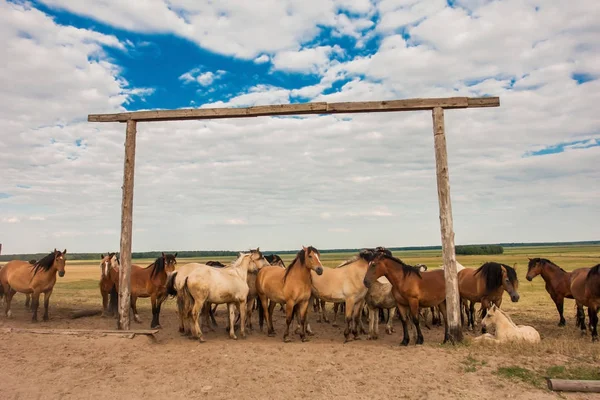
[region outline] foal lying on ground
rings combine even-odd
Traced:
[[[487,311],[486,315],[481,322],[482,327],[492,326],[496,326],[496,336],[486,333],[475,338],[474,341],[479,342],[484,342],[503,343],[511,341],[524,341],[532,343],[539,343],[541,339],[539,334],[536,329],[530,326],[516,325],[507,314],[495,305],[492,305]]]

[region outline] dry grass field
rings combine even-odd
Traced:
[[[540,256],[548,258],[567,270],[600,263],[600,246],[556,247],[507,248],[504,255],[484,256],[458,256],[458,260],[467,267],[476,267],[489,260],[518,265],[520,301],[512,304],[507,297],[502,305],[516,323],[534,326],[541,333],[542,343],[538,345],[508,345],[496,346],[471,344],[470,338],[478,334],[465,331],[465,343],[457,346],[441,345],[443,328],[424,329],[425,345],[400,347],[401,325],[395,320],[396,333],[390,336],[381,333],[378,341],[362,340],[343,344],[342,328],[316,323],[314,313],[308,316],[315,334],[309,343],[282,343],[283,315],[276,313],[276,339],[255,330],[246,340],[230,341],[222,329],[206,334],[207,343],[201,344],[178,335],[174,300],[168,299],[161,314],[162,329],[155,343],[144,337],[129,339],[104,336],[63,336],[14,333],[0,333],[0,399],[43,398],[96,398],[100,396],[152,399],[162,397],[249,398],[295,398],[305,396],[321,398],[453,398],[500,397],[529,399],[554,398],[593,399],[600,395],[577,393],[556,393],[546,390],[544,377],[583,379],[600,379],[600,344],[591,342],[590,336],[582,337],[575,325],[574,300],[565,300],[566,327],[557,327],[558,315],[540,276],[529,283],[525,278],[528,257]],[[15,327],[79,328],[110,329],[115,327],[115,320],[98,316],[73,320],[68,317],[74,310],[99,308],[101,303],[98,287],[98,260],[68,262],[65,277],[58,279],[50,305],[50,322],[33,325],[24,306],[24,295],[17,294],[13,303],[14,317],[9,320],[0,314],[0,328]],[[394,253],[408,263],[423,263],[434,269],[442,263],[440,251],[409,251]],[[148,328],[151,317],[149,299],[140,299],[137,304],[144,323],[133,328]],[[348,253],[323,254],[323,264],[332,268],[353,255]],[[216,316],[221,328],[225,325],[225,308],[221,307]],[[139,265],[149,264],[152,260],[133,260]],[[179,265],[200,259],[179,259]],[[285,255],[284,260],[288,264],[292,255]]]

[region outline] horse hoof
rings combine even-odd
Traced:
[[[597,342],[599,340],[598,336],[593,336],[592,338],[592,342]]]
[[[357,341],[355,340],[360,340],[362,339],[358,336],[354,336],[353,340]]]
[[[309,338],[305,337],[300,339],[302,340],[300,341],[305,342],[309,342],[310,340]]]
[[[203,337],[199,337],[201,338],[198,338],[198,342],[201,343],[205,343],[206,341]]]
[[[269,332],[268,335],[268,337],[275,337],[276,335],[276,333],[274,332]]]
[[[408,340],[404,340],[399,344],[402,346],[408,346],[409,342]]]
[[[332,327],[339,327],[339,324],[338,324],[334,322],[332,325]]]
[[[8,318],[12,318],[12,311],[9,310],[6,314],[7,319]]]
[[[289,343],[293,341],[292,339],[288,338],[284,338],[283,341],[285,343]]]
[[[238,336],[232,335],[234,336],[230,336],[230,339],[235,340],[239,339],[236,337]]]
[[[564,321],[560,321],[558,324],[559,327],[564,327],[566,324],[566,322]]]
[[[44,316],[43,319],[44,322],[48,322],[49,321],[49,317],[48,316]]]
[[[151,329],[162,329],[161,325],[154,325],[156,326],[151,326]]]

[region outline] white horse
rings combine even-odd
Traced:
[[[197,338],[200,342],[204,342],[203,336],[199,322],[200,312],[206,302],[217,304],[227,303],[229,314],[229,337],[237,340],[234,330],[235,305],[240,314],[240,335],[245,339],[246,305],[249,288],[247,282],[248,272],[256,271],[269,265],[258,248],[248,253],[240,253],[239,257],[232,265],[222,268],[216,268],[202,264],[187,264],[174,273],[169,287],[173,287],[177,291],[178,299],[178,307],[180,311],[180,331],[183,326],[184,332],[190,331],[192,337]]]
[[[494,304],[487,311],[486,315],[481,322],[482,328],[491,325],[496,327],[496,336],[487,333],[475,338],[474,341],[478,342],[487,341],[495,343],[503,343],[511,341],[525,341],[531,343],[539,343],[541,339],[537,330],[531,326],[516,325],[506,313]]]

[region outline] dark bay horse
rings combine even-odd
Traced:
[[[56,278],[57,272],[60,277],[65,276],[66,253],[66,249],[62,252],[55,249],[52,252],[38,261],[33,265],[26,261],[14,260],[6,264],[0,271],[0,298],[5,294],[6,300],[5,315],[10,318],[12,314],[10,309],[12,299],[15,293],[18,292],[32,295],[32,302],[31,307],[33,312],[32,321],[37,323],[37,314],[39,306],[39,296],[44,292],[44,311],[43,320],[48,322],[49,318],[48,312],[49,300],[56,282]]]
[[[102,316],[114,316],[118,311],[118,295],[116,289],[116,282],[118,282],[118,271],[111,274],[112,266],[112,259],[116,253],[108,253],[105,255],[101,255],[101,260],[100,265],[101,273],[99,285],[102,298],[103,308]],[[112,280],[116,277],[116,281]]]
[[[571,292],[571,274],[549,260],[544,258],[529,258],[528,269],[526,277],[527,281],[531,281],[540,274],[545,282],[545,287],[555,304],[560,317],[558,326],[565,326],[566,321],[563,314],[565,298],[573,299]]]
[[[470,301],[470,306],[467,315],[468,320],[467,325],[474,330],[475,310],[475,303],[480,302],[482,311],[482,318],[485,318],[485,314],[492,303],[499,307],[501,306],[503,291],[509,293],[512,302],[518,302],[520,297],[518,293],[518,281],[515,269],[507,265],[494,262],[486,262],[477,269],[469,268],[464,268],[458,272],[458,285],[461,299]],[[485,332],[485,327],[481,330]]]
[[[424,340],[419,323],[419,308],[424,307],[438,307],[444,319],[444,344],[449,338],[448,327],[446,313],[444,272],[442,269],[429,272],[421,272],[415,267],[405,264],[402,260],[384,253],[378,253],[370,263],[364,279],[364,284],[368,289],[380,276],[385,276],[392,285],[392,292],[398,307],[402,309],[400,313],[404,336],[401,344],[406,346],[409,342],[409,338],[407,322],[407,311],[417,331],[417,344],[422,344]]]
[[[286,270],[276,265],[264,267],[258,272],[256,282],[256,290],[261,302],[261,308],[259,314],[259,324],[262,331],[263,320],[262,316],[267,319],[268,336],[275,336],[272,319],[275,304],[284,302],[286,305],[286,330],[283,336],[284,342],[289,342],[289,328],[295,313],[299,313],[300,319],[300,335],[302,342],[306,341],[306,321],[309,303],[312,293],[312,280],[310,271],[314,270],[320,276],[323,272],[323,267],[320,260],[320,252],[312,246],[307,247],[303,246]]]
[[[160,328],[159,318],[160,314],[161,306],[167,296],[166,284],[168,275],[174,271],[177,263],[176,258],[178,253],[172,254],[166,254],[163,252],[154,262],[145,268],[134,264],[131,265],[131,308],[134,314],[134,320],[139,323],[142,323],[137,311],[136,302],[138,297],[144,298],[151,297],[152,311],[153,316],[151,324],[151,328]],[[116,262],[117,269],[113,263],[113,270],[117,271],[116,287],[117,293],[119,288],[118,273],[118,269],[120,269],[119,261],[117,256],[113,256],[112,260]]]
[[[597,330],[598,320],[598,312],[600,308],[600,264],[589,269],[585,268],[578,269],[573,271],[570,286],[571,292],[577,304],[577,316],[578,324],[584,334],[586,329],[583,307],[588,307],[588,313],[589,321],[592,337],[592,341],[598,341],[598,334]]]

